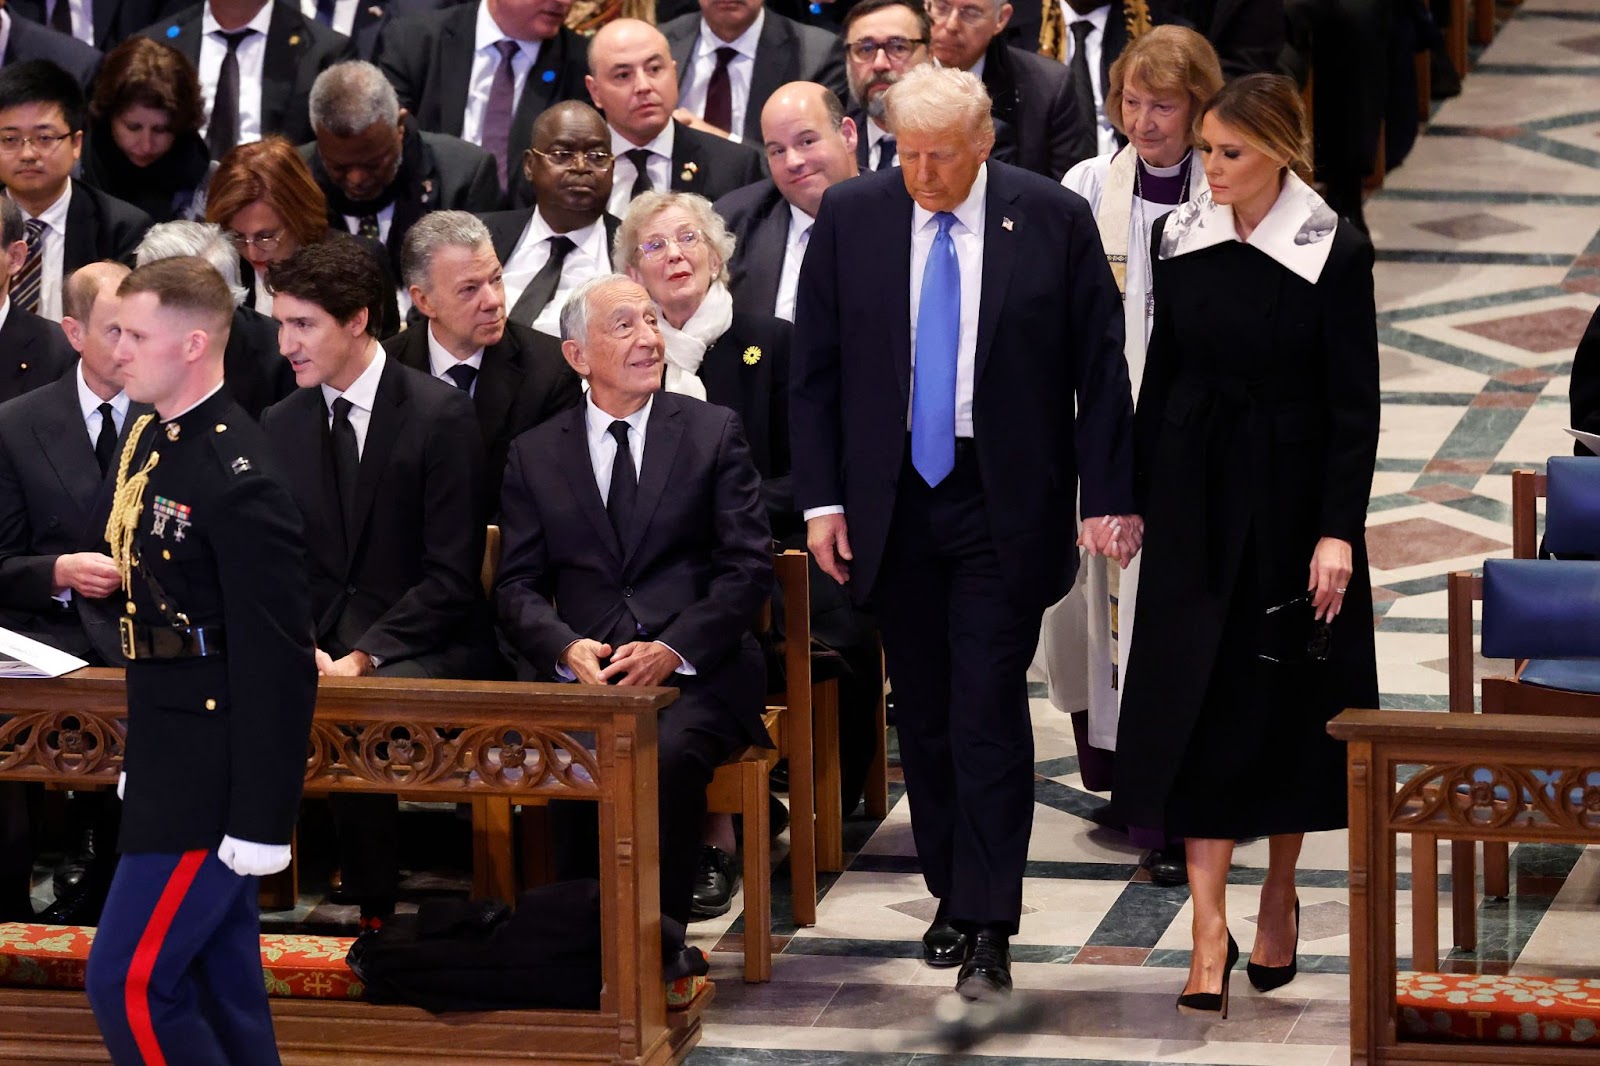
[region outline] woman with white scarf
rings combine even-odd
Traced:
[[[1063,185],[1086,198],[1094,211],[1109,264],[1124,298],[1125,353],[1134,400],[1138,402],[1153,309],[1149,255],[1152,229],[1159,218],[1207,190],[1203,169],[1193,146],[1192,117],[1224,84],[1218,58],[1209,42],[1193,29],[1163,24],[1132,41],[1111,67],[1105,105],[1108,118],[1129,143],[1114,154],[1080,162],[1064,176]],[[1124,569],[1105,559],[1084,559],[1079,587],[1051,612],[1045,627],[1045,658],[1053,703],[1072,715],[1084,785],[1097,792],[1110,789],[1122,686],[1127,668],[1141,560],[1138,556]],[[1143,862],[1158,883],[1179,884],[1187,880],[1181,840],[1171,847],[1162,833],[1129,825],[1132,842],[1151,851]]]
[[[775,538],[800,526],[790,489],[788,382],[791,324],[775,317],[734,312],[726,268],[736,242],[708,200],[695,194],[646,192],[633,200],[616,234],[613,255],[615,268],[643,286],[661,310],[660,327],[665,343],[664,390],[731,408],[739,415],[757,469]],[[740,881],[731,817],[709,815],[691,912],[697,921],[727,912]]]

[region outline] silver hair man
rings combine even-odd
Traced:
[[[313,127],[341,137],[354,137],[380,123],[392,127],[400,122],[400,105],[395,89],[377,66],[363,61],[346,61],[327,68],[314,81],[309,100],[310,115]]]
[[[620,273],[597,276],[586,281],[572,291],[563,305],[559,317],[560,334],[562,341],[587,342],[590,306],[593,297],[605,290],[620,283],[636,287],[637,283]]]
[[[465,211],[451,210],[430,212],[408,229],[402,249],[401,268],[403,284],[427,290],[431,287],[431,272],[434,256],[441,247],[454,246],[474,250],[485,244],[492,244],[492,238],[485,224],[477,216]]]
[[[238,253],[219,225],[181,220],[154,225],[146,234],[135,250],[136,267],[177,256],[196,256],[208,262],[221,276],[229,289],[236,307],[241,305],[248,292],[241,283]]]

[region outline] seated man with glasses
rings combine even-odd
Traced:
[[[898,165],[895,137],[884,128],[884,93],[910,69],[929,62],[930,18],[923,6],[910,0],[863,0],[850,9],[843,23],[851,108],[849,114],[858,131],[856,150],[858,165],[863,170],[885,170]]]
[[[482,215],[493,240],[494,252],[504,269],[505,300],[509,321],[555,338],[559,336],[558,312],[566,296],[589,278],[610,272],[611,247],[620,220],[605,210],[612,191],[613,158],[606,121],[593,107],[579,101],[567,101],[548,108],[534,121],[529,148],[522,161],[523,175],[534,190],[536,206]]]
[[[153,224],[150,217],[133,206],[72,179],[72,172],[81,154],[86,111],[84,93],[72,76],[46,60],[9,64],[0,69],[0,183],[23,213],[28,252],[22,268],[12,280],[11,298],[17,306],[54,321],[61,320],[63,279],[87,263],[108,259],[128,262],[143,233]]]

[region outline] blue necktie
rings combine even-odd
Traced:
[[[960,279],[957,252],[949,232],[956,219],[950,212],[938,212],[934,217],[939,226],[923,274],[917,320],[911,427],[912,464],[930,487],[938,485],[954,468],[956,386],[961,306]]]

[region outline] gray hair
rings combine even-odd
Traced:
[[[160,260],[183,256],[193,256],[203,259],[216,270],[228,287],[236,307],[243,303],[248,291],[241,285],[238,253],[219,225],[181,220],[155,224],[148,231],[135,250],[135,265],[141,267]]]
[[[493,245],[490,232],[480,218],[466,211],[442,210],[426,214],[411,227],[404,240],[401,257],[401,271],[404,284],[426,290],[431,289],[431,266],[437,252],[441,247],[454,246],[474,250],[485,244]]]
[[[586,342],[588,333],[590,302],[597,293],[620,283],[638,285],[633,280],[620,273],[613,273],[596,276],[582,283],[571,292],[562,306],[559,317],[560,336],[563,341]]]
[[[640,235],[646,224],[659,213],[674,208],[682,210],[691,217],[720,261],[714,280],[729,284],[728,263],[734,252],[736,241],[709,200],[692,192],[644,192],[632,201],[617,231],[613,247],[613,264],[618,273],[638,264]]]
[[[967,71],[936,66],[930,63],[909,70],[883,94],[885,105],[885,128],[898,135],[903,131],[937,134],[950,132],[985,137],[992,143],[994,136],[991,99],[982,81]]]
[[[400,107],[395,89],[377,66],[363,61],[345,61],[329,67],[314,80],[309,99],[310,116],[314,127],[342,137],[356,136],[376,124],[383,123],[392,126],[398,124]]]
[[[6,249],[19,241],[25,240],[25,223],[20,209],[9,196],[0,193],[0,241]]]

